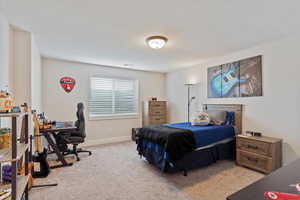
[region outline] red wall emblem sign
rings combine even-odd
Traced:
[[[70,93],[73,89],[76,83],[75,79],[74,79],[70,77],[64,77],[60,79],[60,81],[61,87],[66,91],[64,92]]]

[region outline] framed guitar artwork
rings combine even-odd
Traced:
[[[245,97],[262,96],[262,56],[258,56],[249,58],[242,60],[213,67],[208,68],[207,87],[208,85],[208,98],[222,98]]]

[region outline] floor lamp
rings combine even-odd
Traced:
[[[191,97],[190,96],[190,91],[191,87],[195,85],[195,84],[188,83],[184,85],[187,86],[188,90],[188,122],[190,122],[190,108],[191,102],[195,99],[197,98],[195,96]]]

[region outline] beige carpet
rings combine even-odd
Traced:
[[[39,188],[35,188],[30,191],[30,200],[71,200],[75,199],[92,200],[196,200],[223,200],[230,194],[238,190],[263,177],[262,174],[243,168],[235,166],[234,162],[225,161],[219,162],[211,166],[190,172],[187,178],[180,173],[171,175],[167,174],[163,174],[157,169],[138,157],[135,148],[135,144],[130,142],[108,145],[91,148],[94,154],[90,157],[86,156],[81,156],[81,161],[74,164],[75,166],[52,170],[51,174],[45,179],[40,179],[35,181],[36,184],[43,183],[58,183],[58,187]]]

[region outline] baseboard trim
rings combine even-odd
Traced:
[[[115,137],[103,139],[90,140],[86,140],[85,143],[79,146],[85,147],[89,147],[101,145],[106,144],[116,143],[129,141],[131,140],[131,136],[123,136],[121,137]]]

